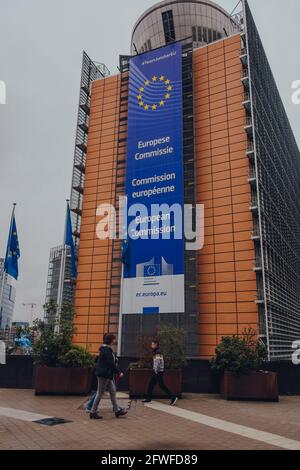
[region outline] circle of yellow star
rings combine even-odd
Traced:
[[[170,80],[163,75],[158,78],[155,74],[150,80],[146,79],[144,83],[145,87],[141,86],[138,90],[140,94],[137,94],[138,105],[146,111],[151,110],[156,112],[157,108],[165,106],[167,99],[168,101],[171,97],[170,91],[174,90]],[[153,87],[158,85],[156,84],[162,84],[166,86],[166,93],[159,101],[150,103],[145,102],[144,95],[145,89],[150,86]]]

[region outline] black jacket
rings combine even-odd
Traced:
[[[99,351],[99,355],[96,366],[96,376],[112,380],[114,377],[114,375],[120,372],[116,364],[116,359],[111,348],[106,345],[102,345]]]

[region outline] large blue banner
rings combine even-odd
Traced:
[[[124,266],[121,306],[122,314],[137,313],[146,314],[184,312],[184,246],[183,223],[184,192],[183,173],[183,120],[182,97],[182,48],[179,42],[166,47],[140,55],[131,59],[130,66],[127,157],[126,178],[126,190],[128,210],[127,239],[125,243],[126,259]]]

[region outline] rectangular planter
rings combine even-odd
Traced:
[[[129,375],[129,387],[130,397],[135,398],[141,397],[145,397],[147,392],[148,387],[152,374],[152,370],[146,369],[131,369]],[[181,397],[182,393],[182,374],[181,370],[166,370],[164,374],[164,381],[166,385],[175,396]],[[154,390],[153,395],[154,398],[164,398],[166,397],[165,393],[161,390],[159,386],[157,385]]]
[[[278,402],[279,396],[277,374],[272,372],[253,372],[247,375],[237,375],[230,372],[225,372],[221,380],[221,396],[228,400],[271,401]]]
[[[34,369],[32,357],[28,356],[8,355],[6,358],[6,365],[0,365],[0,388],[17,389],[33,389],[33,373]]]
[[[37,367],[35,379],[35,391],[36,395],[87,395],[91,390],[93,369],[89,368],[61,368]]]

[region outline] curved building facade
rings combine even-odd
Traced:
[[[128,358],[139,357],[139,338],[155,334],[160,323],[184,328],[186,334],[187,356],[205,359],[214,357],[216,347],[224,336],[239,335],[250,328],[255,330],[267,347],[269,360],[289,360],[293,352],[292,344],[300,338],[300,240],[294,235],[300,233],[300,154],[247,1],[242,1],[243,11],[235,14],[234,20],[220,7],[209,1],[177,1],[165,0],[145,12],[135,25],[132,38],[132,57],[121,56],[119,75],[109,76],[104,69],[100,70],[84,55],[80,97],[73,184],[72,212],[82,224],[73,222],[73,234],[79,244],[75,307],[75,328],[74,343],[88,348],[96,355],[104,333],[109,332],[118,336],[119,355]],[[202,249],[184,250],[184,289],[179,300],[184,300],[184,308],[175,302],[165,307],[158,297],[166,297],[166,291],[155,286],[162,285],[160,266],[155,260],[148,263],[155,270],[151,280],[148,271],[139,271],[134,298],[149,298],[152,304],[123,309],[124,293],[135,292],[124,288],[124,263],[140,266],[134,260],[134,247],[128,248],[124,259],[124,245],[119,238],[99,239],[97,229],[103,218],[98,210],[99,205],[120,209],[119,197],[127,194],[128,163],[135,150],[129,124],[132,112],[141,105],[147,113],[158,112],[156,102],[150,102],[147,88],[151,82],[165,81],[170,88],[164,98],[169,100],[174,92],[170,80],[171,67],[141,76],[144,83],[129,76],[139,60],[149,64],[170,56],[159,50],[139,57],[135,55],[170,44],[168,50],[179,45],[173,41],[182,41],[181,63],[182,79],[171,78],[173,84],[182,82],[182,101],[179,112],[184,128],[178,132],[182,139],[182,160],[179,165],[184,187],[184,202],[195,210],[197,205],[204,206],[204,245]],[[160,134],[162,119],[152,127],[160,138],[169,134]],[[143,176],[153,176],[143,164]],[[145,141],[149,139],[145,125]]]
[[[237,27],[229,13],[215,3],[208,0],[166,0],[155,5],[146,11],[139,19],[136,23],[133,29],[131,48],[132,54],[141,53],[163,46],[175,40],[193,39],[194,47],[197,47],[208,44],[237,32]]]

